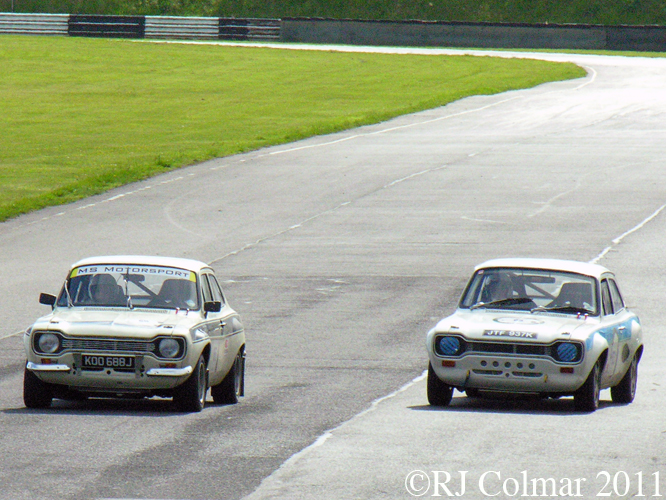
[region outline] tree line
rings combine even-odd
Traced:
[[[666,2],[661,0],[413,0],[0,0],[0,12],[128,15],[191,16],[259,18],[311,17],[341,19],[453,21],[483,22],[604,24],[608,25],[666,25]]]

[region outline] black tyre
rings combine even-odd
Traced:
[[[234,404],[238,403],[240,397],[244,395],[245,356],[242,348],[237,354],[231,369],[219,385],[211,387],[211,394],[216,404]]]
[[[594,366],[584,384],[578,389],[574,395],[574,403],[576,410],[584,412],[594,412],[599,407],[601,366],[601,361],[597,361]]]
[[[453,387],[445,383],[438,378],[434,371],[431,364],[429,363],[427,379],[427,395],[430,405],[435,406],[448,406],[451,401],[453,392]]]
[[[185,383],[174,390],[173,400],[176,405],[181,411],[190,412],[198,412],[202,411],[205,405],[205,401],[208,388],[207,381],[207,368],[206,361],[203,354],[199,359],[197,364],[193,372]]]
[[[638,357],[634,356],[630,365],[626,373],[618,385],[611,388],[611,397],[613,402],[620,404],[628,404],[633,402],[635,396],[637,384],[637,375]]]
[[[47,408],[51,406],[53,395],[52,387],[42,381],[32,372],[25,367],[24,374],[24,380],[23,395],[24,403],[27,408]]]

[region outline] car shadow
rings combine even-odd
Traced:
[[[417,411],[452,412],[469,412],[492,413],[521,414],[574,415],[585,415],[593,412],[582,412],[575,409],[573,397],[565,397],[558,399],[541,398],[534,396],[512,395],[483,395],[478,397],[472,397],[462,396],[453,398],[448,406],[441,407],[429,405],[410,406],[409,409]],[[608,408],[622,405],[605,400],[600,400],[598,411]]]
[[[184,415],[188,413],[177,409],[171,399],[161,398],[128,399],[114,398],[89,398],[84,400],[66,400],[54,399],[50,408],[36,409],[23,407],[0,410],[0,413],[18,415],[78,415],[93,414],[100,417],[109,416],[160,417],[167,417],[177,415]],[[206,408],[220,406],[211,401],[206,401]]]

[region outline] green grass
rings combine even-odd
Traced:
[[[211,45],[156,44],[103,39],[52,37],[0,36],[0,216],[0,220],[50,205],[66,203],[184,165],[380,121],[403,114],[439,106],[472,94],[491,94],[585,75],[576,65],[485,57],[397,55],[282,50]]]

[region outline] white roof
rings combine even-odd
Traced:
[[[180,258],[157,256],[118,255],[117,255],[115,256],[101,256],[86,258],[79,261],[73,264],[71,268],[100,264],[141,265],[147,265],[165,267],[171,267],[188,270],[189,271],[198,272],[205,268],[211,268],[208,264],[196,260]]]
[[[575,273],[593,277],[600,278],[603,273],[612,273],[606,268],[600,265],[569,260],[534,258],[502,258],[487,261],[475,267],[475,271],[484,268],[524,268],[546,270],[555,270]]]

